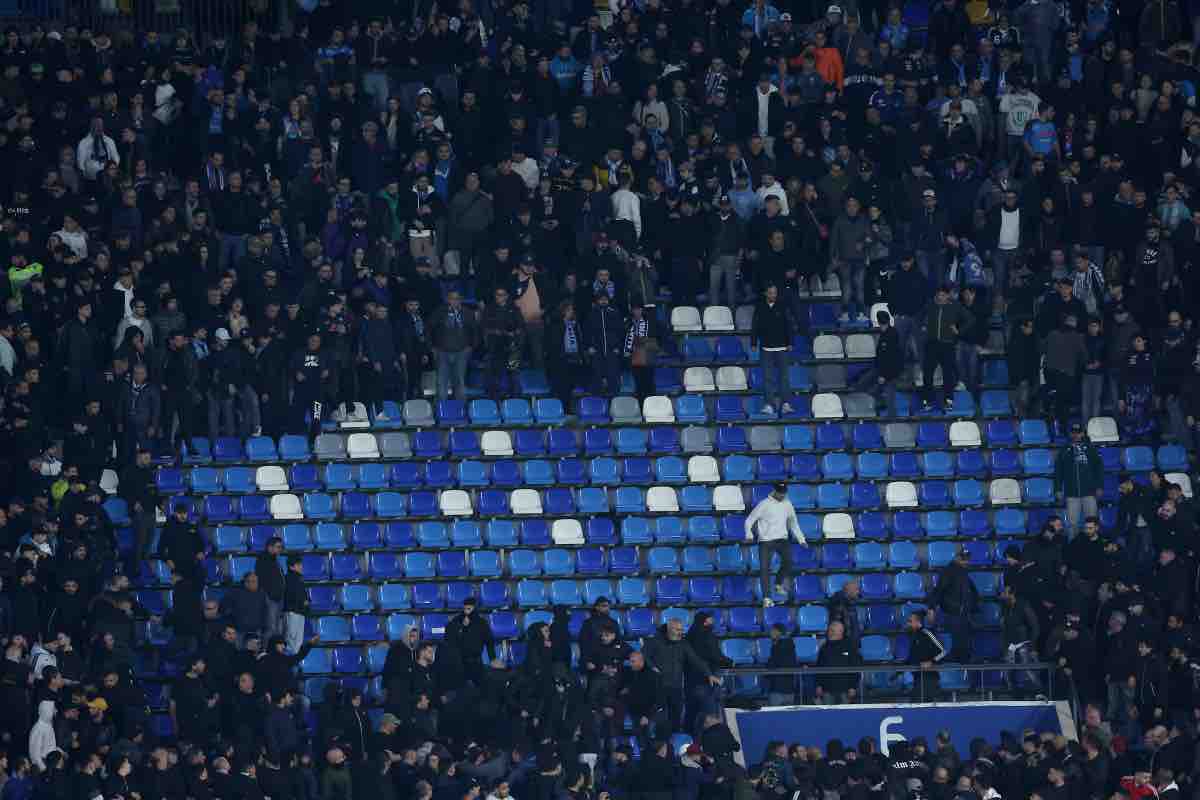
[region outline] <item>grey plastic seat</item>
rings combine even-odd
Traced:
[[[782,450],[783,428],[775,426],[753,426],[749,432],[749,444],[752,451],[757,452],[777,452]]]
[[[892,449],[910,449],[916,447],[916,436],[914,427],[907,423],[889,423],[884,427],[883,438],[886,447]]]
[[[714,438],[711,429],[697,426],[690,426],[683,431],[681,438],[681,446],[684,453],[708,453],[712,451]]]
[[[320,461],[333,461],[347,458],[347,452],[345,438],[339,434],[329,433],[324,433],[317,436],[313,450],[316,459]]]
[[[403,417],[405,424],[411,427],[432,427],[435,423],[434,411],[431,403],[423,399],[413,399],[405,402],[403,409]]]
[[[754,305],[740,305],[735,311],[735,326],[738,331],[751,331],[753,326]]]
[[[847,376],[845,364],[820,364],[814,371],[815,384],[818,391],[827,391],[847,388]]]
[[[402,432],[386,432],[379,437],[381,455],[382,459],[404,459],[411,458],[413,454],[409,434]]]
[[[640,424],[642,420],[640,404],[637,398],[626,396],[613,397],[610,407],[610,415],[614,424]]]
[[[867,393],[856,392],[842,397],[844,411],[848,419],[860,419],[873,418],[877,416],[875,398]]]

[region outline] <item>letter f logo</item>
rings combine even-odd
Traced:
[[[890,743],[906,741],[906,737],[900,733],[894,733],[890,732],[891,726],[903,725],[903,717],[899,716],[890,716],[885,718],[880,722],[879,733],[879,739],[882,753],[886,756],[890,755]]]

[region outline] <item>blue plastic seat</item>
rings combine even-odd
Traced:
[[[589,466],[590,478],[590,483],[600,486],[607,485],[615,485],[621,482],[620,463],[615,459],[606,457],[592,459]]]
[[[843,427],[837,423],[823,423],[816,426],[815,431],[815,447],[819,450],[846,450],[846,439]]]
[[[703,396],[692,394],[686,394],[674,399],[676,421],[682,424],[702,424],[707,422],[707,413]]]
[[[1028,475],[1052,475],[1055,468],[1055,456],[1050,450],[1042,448],[1037,448],[1022,451],[1021,456],[1022,471]]]
[[[355,478],[353,469],[349,464],[341,463],[328,463],[323,469],[323,481],[326,489],[333,491],[349,490],[357,488],[357,482]]]
[[[560,488],[550,488],[543,493],[543,505],[544,513],[550,516],[565,516],[574,514],[576,510],[574,496],[570,489]]]
[[[248,494],[256,491],[257,487],[255,476],[255,469],[247,467],[230,467],[225,469],[222,479],[226,491],[236,494]]]
[[[522,522],[521,529],[521,544],[535,548],[552,545],[549,522],[544,519],[530,519]]]
[[[1051,441],[1049,430],[1045,421],[1040,419],[1025,419],[1020,422],[1018,429],[1019,442],[1024,446],[1040,446],[1049,445]]]
[[[512,551],[508,555],[508,570],[511,575],[519,577],[540,575],[542,573],[541,560],[535,551],[521,549]]]
[[[907,570],[917,569],[919,564],[917,547],[910,542],[899,541],[889,544],[888,560],[889,566],[894,569]]]
[[[436,411],[439,426],[448,427],[467,425],[468,420],[467,410],[464,403],[458,400],[447,399],[438,401]]]
[[[379,463],[365,463],[358,466],[358,484],[360,488],[374,490],[389,488],[390,471],[386,464]]]
[[[741,397],[725,396],[718,396],[715,402],[715,418],[718,422],[729,423],[746,421],[746,411]]]
[[[881,569],[885,566],[885,557],[882,545],[872,542],[855,544],[853,552],[853,559],[855,568],[860,570]]]
[[[371,614],[356,614],[351,621],[351,638],[356,641],[378,641],[387,637],[382,620],[378,616]],[[382,669],[382,661],[378,666]],[[386,647],[383,652],[386,656]]]
[[[517,430],[513,436],[515,454],[522,456],[537,456],[546,454],[546,433],[541,430]]]
[[[347,492],[342,495],[341,502],[341,515],[347,519],[360,519],[372,516],[371,496],[360,492]]]
[[[504,400],[501,406],[501,415],[505,425],[514,426],[525,426],[532,425],[534,421],[533,411],[528,400],[521,398],[510,398]],[[559,410],[561,411],[561,404]]]
[[[686,599],[686,585],[683,579],[674,577],[659,577],[654,583],[655,604],[659,606],[671,606],[684,603]]]
[[[654,541],[659,544],[682,544],[686,542],[686,534],[681,517],[667,516],[652,520],[651,524],[654,530]]]
[[[896,575],[894,581],[894,594],[899,599],[923,600],[925,596],[925,590],[921,575],[915,572],[901,572]]]
[[[797,615],[797,629],[802,632],[817,633],[824,633],[828,626],[828,612],[823,606],[815,605],[806,605],[799,609]]]
[[[612,548],[609,553],[609,562],[610,572],[617,574],[632,574],[638,572],[640,568],[640,564],[637,550],[633,547],[621,546]]]
[[[986,438],[990,447],[1015,447],[1018,443],[1017,431],[1012,421],[1004,419],[988,422],[986,428]]]
[[[1173,444],[1159,446],[1156,456],[1158,468],[1165,472],[1186,472],[1188,468],[1188,459],[1186,450],[1181,446]]]
[[[242,443],[239,438],[231,437],[219,437],[213,445],[213,459],[219,463],[234,463],[246,460],[245,452],[243,450]]]
[[[943,449],[949,446],[948,426],[944,423],[928,422],[923,422],[918,425],[917,434],[917,448],[924,450]]]
[[[607,563],[604,550],[598,547],[583,547],[576,552],[576,571],[582,575],[595,575],[607,573]],[[603,520],[607,522],[611,524],[611,520]]]
[[[656,454],[673,453],[678,453],[681,448],[679,432],[675,428],[659,426],[651,428],[649,436],[649,451]]]
[[[1038,504],[1051,504],[1055,502],[1055,493],[1053,479],[1040,477],[1027,479],[1023,483],[1022,495],[1025,503]]]
[[[819,479],[819,461],[816,455],[809,453],[793,454],[788,459],[788,466],[791,477],[799,481],[815,481]]]
[[[1007,449],[996,449],[991,452],[991,472],[993,477],[1019,474],[1020,470],[1020,457],[1018,451]]]
[[[655,480],[659,483],[678,485],[688,482],[686,462],[678,456],[664,456],[655,460]]]
[[[494,427],[500,424],[500,411],[495,401],[490,399],[476,399],[470,401],[468,409],[471,425]],[[440,424],[457,424],[444,421]]]
[[[483,487],[490,485],[488,466],[482,462],[470,460],[466,460],[458,463],[457,468],[457,485],[464,488]]]
[[[480,602],[485,608],[491,609],[508,608],[511,604],[511,598],[509,585],[506,581],[488,580],[480,584],[479,596]],[[516,620],[512,615],[496,613],[492,615],[493,634],[496,638],[509,639],[516,635]]]
[[[931,507],[946,506],[951,504],[951,488],[949,484],[943,481],[925,481],[919,485],[919,499],[922,507]]]
[[[848,481],[854,478],[854,466],[850,456],[846,453],[839,452],[825,454],[821,460],[821,471],[825,480],[834,481]]]
[[[587,487],[579,490],[577,502],[579,513],[587,515],[607,514],[610,509],[607,489],[595,487]]]
[[[450,435],[450,452],[453,457],[461,459],[462,458],[477,457],[481,456],[479,437],[474,431],[453,431]]]
[[[545,607],[548,603],[547,585],[542,581],[527,579],[522,579],[516,583],[516,600],[519,607],[524,608],[538,608]]]
[[[717,429],[716,440],[717,451],[723,453],[731,453],[744,452],[749,449],[745,430],[737,426],[725,426]]]
[[[817,506],[822,509],[839,509],[849,507],[849,489],[843,484],[820,484],[817,488]]]
[[[1155,461],[1154,452],[1149,446],[1132,446],[1124,448],[1122,455],[1122,460],[1125,470],[1132,472],[1147,472],[1155,468]]]
[[[716,518],[709,516],[693,516],[687,522],[687,533],[688,541],[694,543],[716,543],[721,539]]]
[[[566,414],[561,401],[557,398],[540,397],[535,400],[534,407],[534,415],[538,425],[560,425],[566,422]]]
[[[486,517],[508,515],[510,511],[508,490],[488,489],[480,492],[478,496],[478,511],[480,515]]]
[[[953,477],[955,473],[953,459],[949,453],[941,451],[932,451],[924,454],[923,461],[923,473],[926,478],[946,478]]]
[[[440,549],[450,547],[450,542],[445,523],[440,522],[428,521],[417,524],[416,534],[418,546],[425,549]]]
[[[890,638],[882,635],[869,635],[862,637],[860,644],[860,650],[863,661],[870,662],[881,662],[892,661],[894,657]]]
[[[645,430],[640,428],[623,428],[618,430],[615,443],[617,453],[624,455],[642,455],[648,453],[647,442],[647,434]],[[587,440],[585,436],[585,449],[587,446]]]
[[[521,463],[523,478],[522,483],[526,486],[544,486],[553,485],[557,480],[555,465],[548,461],[541,459],[532,459]]]
[[[329,551],[341,551],[347,548],[345,531],[342,525],[331,523],[319,523],[315,529],[313,538],[315,549]]]
[[[342,582],[355,581],[363,578],[362,563],[359,555],[355,553],[335,553],[330,556],[330,571],[331,579]]]
[[[850,488],[850,507],[854,509],[875,508],[879,507],[882,503],[879,487],[876,483],[863,481],[859,481],[852,484]]]
[[[745,555],[741,546],[736,544],[718,546],[716,554],[717,571],[728,573],[744,573],[746,569]]]
[[[609,413],[609,403],[605,398],[587,396],[580,399],[578,410],[578,419],[581,424],[594,425],[606,424],[610,422]]]
[[[406,496],[400,493],[392,491],[385,491],[375,495],[375,512],[378,517],[388,519],[400,517],[406,513]]]
[[[783,441],[783,450],[791,452],[811,451],[814,447],[814,440],[813,429],[807,426],[789,425],[784,428]]]
[[[445,606],[444,586],[440,584],[425,583],[412,586],[412,603],[414,609],[425,610],[441,609]]]
[[[675,574],[681,571],[677,552],[671,547],[654,547],[649,550],[647,561],[648,568],[651,574]]]
[[[683,556],[683,571],[690,574],[707,573],[715,570],[714,554],[711,548],[699,546],[689,546],[684,549]]]
[[[548,453],[552,456],[573,456],[579,452],[579,444],[574,430],[563,428],[556,428],[548,431]]]
[[[243,521],[266,521],[272,518],[269,507],[269,499],[266,495],[250,494],[240,498],[239,505],[239,519]]]
[[[682,511],[690,513],[701,512],[711,512],[713,508],[712,491],[710,487],[699,485],[689,485],[684,487],[680,493],[680,507]]]
[[[237,518],[238,507],[236,498],[225,495],[211,495],[204,498],[204,516],[209,523],[229,522]],[[128,524],[129,515],[126,511],[123,524]],[[109,517],[120,518],[120,511],[115,515],[110,512]],[[117,522],[114,518],[114,524],[122,524]]]
[[[618,581],[616,593],[616,603],[623,606],[644,606],[649,604],[649,593],[644,580],[637,578],[623,578]]]
[[[561,458],[555,465],[558,483],[573,485],[584,485],[587,481],[587,461],[576,458]]]
[[[682,391],[681,375],[678,369],[660,366],[655,369],[653,374],[655,393],[661,395],[674,395]],[[632,394],[632,381],[628,380],[629,376],[626,372],[622,377],[622,383],[621,394]]]
[[[1019,509],[1005,508],[996,511],[994,520],[997,537],[1025,537],[1028,533],[1025,512]]]
[[[979,509],[967,509],[960,512],[959,517],[959,534],[967,538],[978,539],[990,536],[990,525],[987,512]]]
[[[872,450],[881,450],[884,446],[881,433],[878,424],[871,422],[859,422],[852,427],[852,439],[854,448],[859,451]]]
[[[999,573],[991,572],[972,572],[969,576],[979,593],[983,597],[995,597],[1000,591],[1001,582]]]
[[[643,490],[637,487],[622,486],[617,489],[615,496],[614,510],[620,514],[634,514],[645,513],[646,508]]]
[[[412,444],[413,452],[416,457],[429,459],[445,457],[446,449],[441,432],[434,430],[422,430],[415,432],[412,436]]]
[[[787,462],[782,455],[763,455],[757,457],[753,472],[760,480],[772,483],[784,480],[788,474]]]
[[[211,467],[196,467],[191,470],[189,480],[192,492],[198,494],[207,494],[221,491],[222,485],[221,481],[222,471]]]
[[[888,458],[883,454],[874,452],[860,453],[857,457],[856,472],[859,478],[866,480],[881,480],[888,477]]]
[[[975,449],[961,450],[956,454],[956,470],[959,475],[966,477],[982,478],[986,476],[988,469],[984,454],[981,450]]]
[[[984,486],[978,481],[974,479],[962,479],[954,482],[953,489],[954,504],[959,507],[980,506],[984,504],[986,497]]]
[[[740,634],[757,633],[762,632],[762,625],[759,618],[759,612],[758,608],[742,606],[730,609],[730,617],[729,628],[731,632]]]

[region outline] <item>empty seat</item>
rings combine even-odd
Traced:
[[[1000,478],[992,481],[989,487],[989,498],[992,505],[1013,505],[1021,503],[1021,495],[1020,486],[1016,480],[1009,478]]]
[[[847,337],[844,344],[846,358],[857,359],[872,359],[876,357],[876,344],[875,337],[869,334],[861,333],[854,333]]]
[[[465,490],[444,490],[439,497],[439,503],[442,513],[447,516],[470,516],[473,512],[470,496]]]
[[[716,391],[716,383],[711,369],[707,367],[694,366],[687,368],[684,372],[684,390],[689,393],[700,393]]]
[[[619,396],[612,399],[610,407],[610,415],[614,424],[625,425],[636,425],[642,422],[641,406],[635,397]]]
[[[982,437],[978,426],[974,421],[960,420],[952,423],[949,432],[950,444],[954,447],[982,447]]]
[[[703,322],[704,330],[710,332],[717,332],[734,331],[736,327],[732,311],[728,307],[711,305],[705,308],[703,314]]]
[[[678,306],[672,309],[671,318],[672,330],[677,333],[697,332],[704,330],[699,309],[691,306]]]
[[[715,381],[717,390],[722,391],[746,391],[748,387],[746,371],[742,367],[736,366],[723,366],[717,369]]]
[[[305,518],[301,505],[300,498],[294,494],[284,493],[273,495],[270,500],[270,512],[273,519],[296,520]]]
[[[674,423],[676,419],[675,410],[669,397],[658,395],[646,397],[643,404],[642,413],[646,423],[651,424],[669,424]]]
[[[918,495],[916,487],[913,483],[906,481],[894,481],[887,484],[885,496],[886,502],[889,508],[913,508],[918,506]]]
[[[720,481],[720,476],[716,459],[712,456],[702,455],[693,456],[688,460],[687,473],[688,480],[694,483],[716,483]]]
[[[374,434],[361,432],[350,434],[347,440],[347,452],[350,458],[354,460],[376,459],[380,457],[378,442]]]
[[[842,512],[825,514],[822,520],[822,538],[838,540],[854,539],[855,533],[853,520],[849,514]]]
[[[1049,450],[1042,447],[1021,451],[1021,466],[1024,473],[1030,475],[1048,475],[1053,474],[1055,467],[1055,455]]]
[[[317,459],[321,461],[332,461],[344,459],[347,455],[345,438],[338,434],[324,433],[317,436],[313,450]]]
[[[736,513],[744,511],[746,507],[741,487],[734,485],[722,485],[716,487],[713,494],[713,507],[717,512]]]
[[[905,423],[889,423],[884,427],[883,438],[885,446],[890,449],[910,449],[916,447],[916,432],[911,424]]]
[[[510,507],[513,514],[518,515],[539,515],[543,513],[543,508],[540,494],[536,490],[525,488],[512,491],[510,498]]]
[[[1026,419],[1021,421],[1018,427],[1018,434],[1021,444],[1025,446],[1048,445],[1051,439],[1049,430],[1045,421],[1040,419]]]
[[[491,430],[483,433],[481,447],[483,455],[489,457],[508,457],[514,454],[512,438],[507,431],[499,431]]]
[[[268,492],[274,492],[287,491],[289,487],[287,477],[282,467],[273,465],[258,467],[255,476],[255,481],[259,491]]]
[[[711,452],[713,448],[713,434],[709,428],[692,426],[684,429],[681,439],[682,450],[686,453],[702,453]]]
[[[814,419],[841,419],[845,416],[840,396],[832,393],[822,393],[814,396],[812,402],[812,411]]]
[[[680,509],[675,489],[668,486],[655,486],[648,489],[646,500],[646,508],[652,513],[677,513]]]
[[[569,519],[560,519],[553,522],[551,533],[552,539],[556,545],[573,546],[583,545],[585,542],[582,525],[577,520]]]
[[[820,360],[843,359],[845,356],[842,339],[838,336],[830,334],[823,334],[818,336],[812,341],[813,358]]]

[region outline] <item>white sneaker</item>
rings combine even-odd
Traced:
[[[782,412],[784,415],[793,413],[794,409],[790,404],[785,402],[782,406]]]
[[[252,434],[253,437],[258,437],[262,435],[262,430],[261,426],[256,426],[253,431]]]
[[[773,406],[768,404],[762,407],[760,411],[761,414],[769,416],[775,416],[775,410]]]
[[[763,608],[771,608],[775,605],[774,601],[770,598],[764,598],[763,603]]]
[[[856,321],[862,323],[868,321],[868,316],[863,312],[859,312],[856,316]]]

